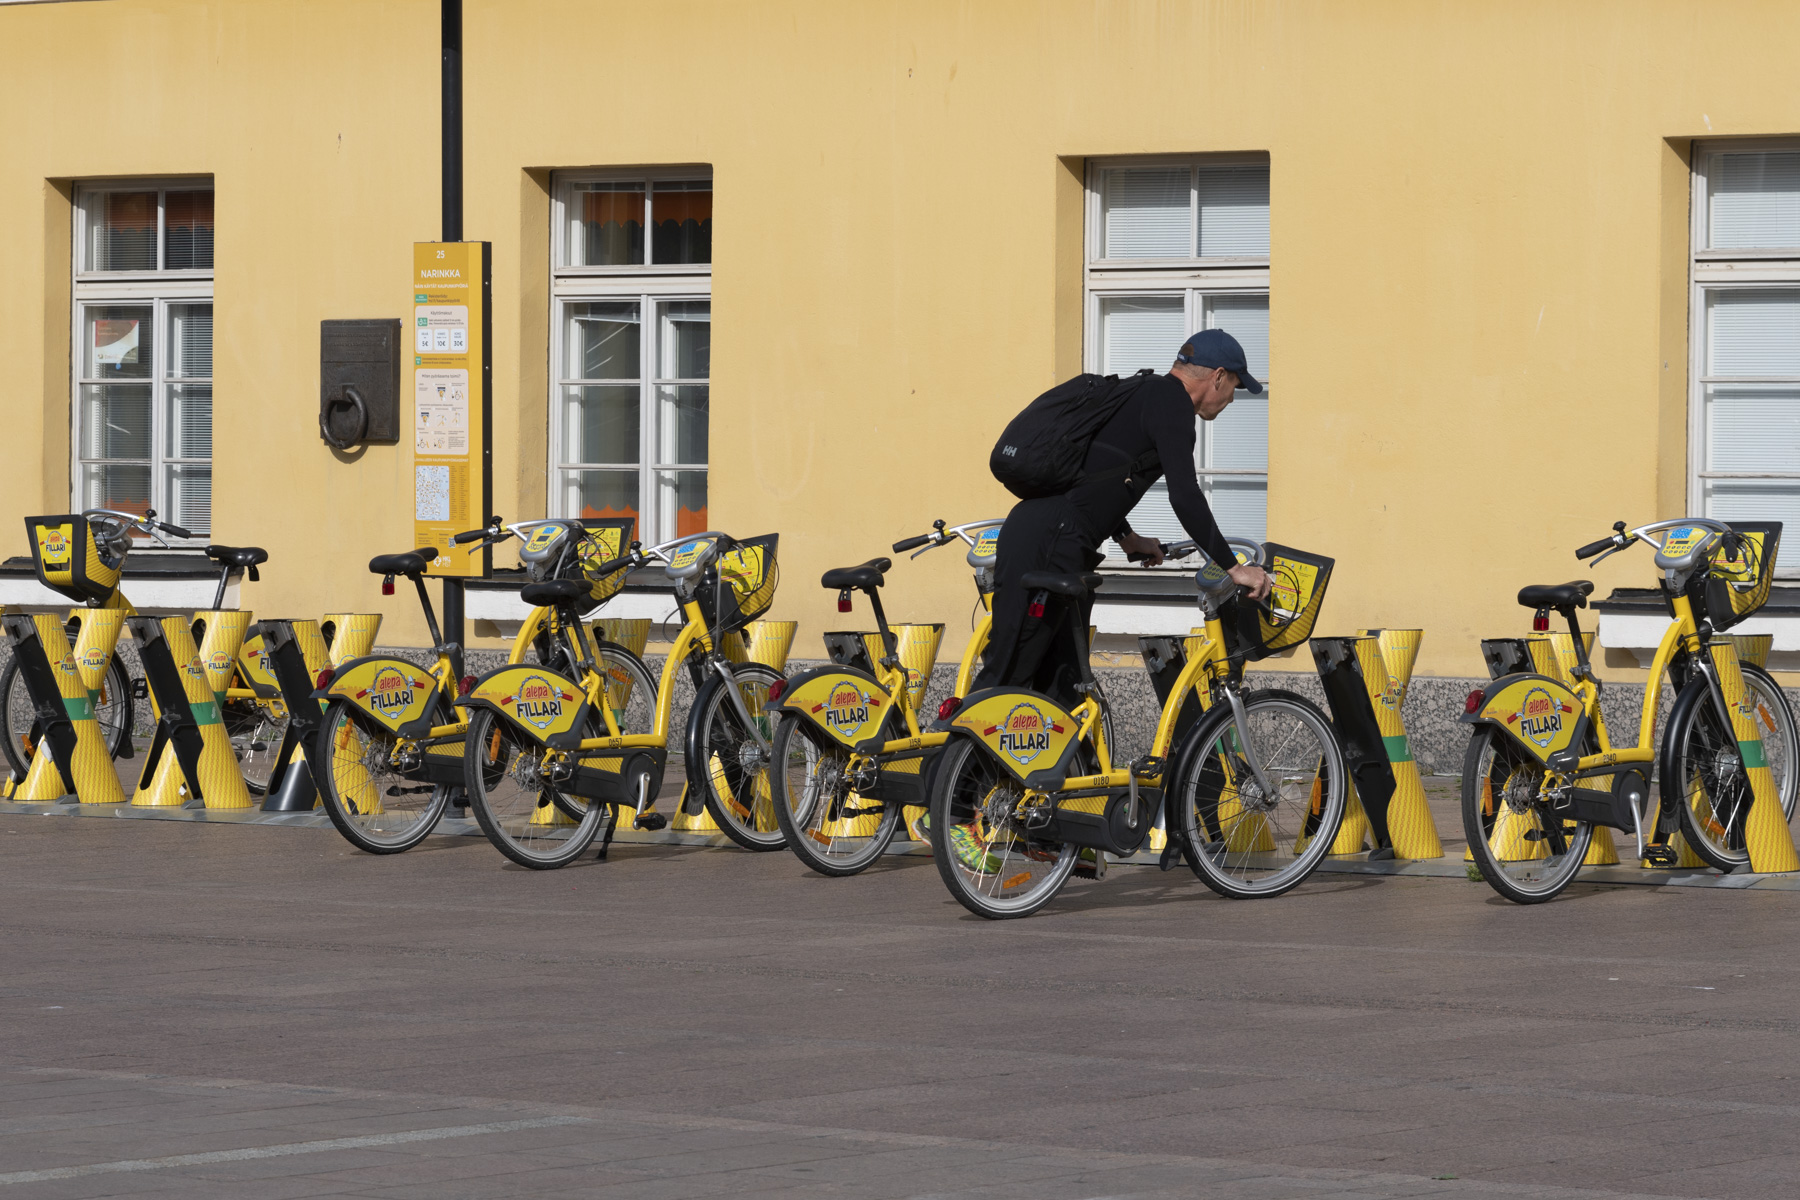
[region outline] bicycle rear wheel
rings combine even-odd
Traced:
[[[774,768],[770,778],[774,811],[788,846],[804,864],[821,874],[836,877],[858,874],[878,859],[893,839],[900,823],[900,804],[864,798],[853,790],[847,774],[849,752],[803,717],[790,714],[782,716],[773,739]]]
[[[1001,767],[966,738],[955,738],[945,749],[934,774],[929,801],[930,832],[934,861],[950,893],[969,911],[991,920],[1025,917],[1039,910],[1057,894],[1077,864],[1078,848],[1072,843],[1051,843],[1035,837],[1016,819],[1015,810],[1023,789]]]
[[[1330,723],[1316,707],[1297,694],[1262,690],[1244,696],[1245,717],[1252,744],[1270,786],[1265,791],[1252,770],[1229,705],[1218,704],[1195,726],[1179,755],[1179,773],[1171,787],[1173,835],[1180,838],[1192,869],[1209,888],[1229,898],[1268,898],[1287,892],[1305,879],[1329,851],[1344,815],[1347,773],[1342,750]]]
[[[555,869],[575,860],[588,848],[610,815],[610,805],[571,794],[567,783],[559,782],[545,747],[487,708],[474,708],[465,741],[464,784],[474,816],[491,843],[512,862],[534,869]],[[603,737],[604,727],[590,711],[583,727],[583,738]]]
[[[1474,861],[1483,878],[1503,897],[1520,904],[1540,903],[1556,896],[1573,880],[1587,854],[1593,826],[1555,814],[1542,792],[1546,768],[1503,731],[1483,724],[1472,737],[1465,758],[1462,780],[1462,808],[1466,838]]]
[[[688,786],[705,788],[705,809],[727,837],[743,848],[758,851],[778,850],[786,844],[772,795],[770,752],[762,748],[773,736],[775,721],[767,709],[769,686],[783,677],[771,667],[756,663],[731,664],[729,681],[723,671],[715,672],[698,691],[690,713],[686,760]],[[726,688],[735,685],[756,729],[747,729]]]
[[[419,771],[397,768],[394,756],[397,740],[392,733],[359,715],[351,705],[340,699],[330,703],[316,742],[317,755],[309,751],[309,761],[325,812],[343,837],[358,848],[371,854],[391,854],[406,851],[428,836],[445,810],[451,789],[449,785],[431,783],[419,777]]]

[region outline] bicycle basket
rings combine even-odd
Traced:
[[[1235,628],[1227,627],[1233,635],[1229,649],[1235,654],[1241,652],[1247,660],[1256,661],[1294,648],[1310,638],[1317,621],[1336,560],[1272,543],[1265,543],[1265,565],[1273,584],[1265,608],[1239,602]]]
[[[79,603],[102,602],[111,597],[118,585],[125,556],[115,546],[102,546],[87,518],[79,513],[26,517],[25,523],[37,576],[45,586]]]
[[[776,559],[779,534],[773,533],[736,542],[734,548],[718,556],[710,568],[717,573],[717,582],[704,582],[696,589],[695,598],[710,629],[724,631],[740,629],[767,611],[772,603],[779,577]]]
[[[1742,540],[1739,558],[1727,559],[1722,548],[1714,550],[1703,587],[1705,612],[1715,631],[1722,631],[1739,623],[1760,608],[1769,598],[1778,551],[1782,524],[1778,522],[1732,522],[1731,526]]]
[[[589,582],[589,603],[596,606],[615,595],[623,588],[629,570],[622,566],[603,576],[597,569],[620,556],[629,544],[634,524],[632,517],[620,519],[582,519],[581,524],[587,535],[577,544],[577,559],[581,576]]]

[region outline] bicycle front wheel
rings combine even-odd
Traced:
[[[1482,877],[1504,898],[1520,904],[1540,903],[1556,896],[1573,880],[1587,854],[1592,835],[1592,824],[1568,819],[1554,811],[1543,791],[1546,768],[1502,730],[1483,724],[1472,737],[1466,753],[1462,779],[1463,822],[1469,850]]]
[[[783,677],[772,668],[758,663],[731,664],[729,679],[721,668],[698,691],[690,713],[686,765],[689,787],[705,787],[705,808],[722,831],[740,847],[757,851],[779,850],[786,844],[772,794],[770,749],[775,722],[767,708],[769,687]],[[747,727],[727,688],[736,688],[753,727]]]
[[[1180,837],[1191,867],[1208,888],[1229,898],[1268,898],[1287,892],[1305,879],[1329,851],[1344,815],[1347,772],[1342,750],[1328,719],[1304,697],[1282,691],[1260,691],[1243,697],[1247,730],[1241,733],[1228,704],[1218,704],[1192,730],[1178,760],[1178,775],[1171,786],[1173,836]],[[1259,781],[1245,750],[1253,750],[1263,770]]]
[[[422,780],[417,771],[404,769],[395,763],[396,739],[391,732],[358,717],[353,707],[340,698],[329,705],[316,743],[317,755],[308,754],[323,807],[340,834],[359,849],[372,854],[403,853],[423,840],[434,828],[448,803],[451,787]]]
[[[775,816],[788,845],[803,863],[820,874],[837,877],[855,875],[877,860],[891,842],[899,826],[900,804],[865,798],[853,790],[848,774],[849,752],[803,717],[787,714],[778,722],[773,739],[774,770],[771,776]]]
[[[1074,844],[1049,842],[1033,836],[1020,819],[1017,809],[1023,788],[987,754],[965,738],[956,738],[946,747],[933,777],[929,799],[930,834],[934,861],[950,893],[968,910],[990,920],[1025,917],[1039,910],[1057,894],[1075,867],[1079,850]]]
[[[1701,859],[1723,872],[1749,864],[1747,826],[1754,793],[1735,731],[1727,727],[1707,677],[1698,675],[1683,689],[1672,709],[1664,739],[1661,786],[1676,806],[1682,835]],[[1741,664],[1751,719],[1760,738],[1762,754],[1787,818],[1792,818],[1797,780],[1794,770],[1795,720],[1780,688],[1766,673],[1750,664]]]
[[[13,656],[0,674],[0,710],[5,722],[3,748],[6,761],[18,778],[23,778],[27,772],[38,741],[35,712],[16,660]],[[121,660],[115,655],[103,677],[100,693],[93,701],[93,711],[111,757],[119,758],[128,746],[133,724],[133,705],[130,679]]]
[[[532,869],[555,869],[573,861],[586,850],[611,814],[609,804],[590,801],[569,791],[569,784],[556,778],[560,765],[543,745],[488,709],[474,709],[465,741],[464,777],[471,810],[491,843],[509,860]],[[583,728],[584,739],[604,736],[604,726],[590,713]]]
[[[266,795],[275,762],[287,732],[289,720],[285,707],[278,702],[260,701],[232,701],[225,705],[222,714],[223,722],[248,790],[253,795]]]

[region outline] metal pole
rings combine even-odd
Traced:
[[[463,236],[462,105],[462,0],[441,0],[442,30],[441,68],[442,90],[441,115],[442,226],[441,241],[460,242]],[[461,578],[444,577],[442,583],[443,637],[448,642],[463,646],[465,629],[464,587]],[[463,670],[460,651],[456,656],[456,671]]]

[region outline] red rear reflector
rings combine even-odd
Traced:
[[[942,702],[938,711],[938,720],[947,720],[957,712],[961,705],[962,701],[961,697],[951,696]]]
[[[473,689],[477,681],[473,675],[463,676],[460,681],[459,686],[459,695],[468,695]]]
[[[1474,714],[1481,708],[1484,700],[1484,693],[1480,688],[1469,692],[1465,702],[1465,714]]]
[[[1534,632],[1547,632],[1549,628],[1549,619],[1547,610],[1540,609],[1534,614],[1532,626]]]
[[[847,613],[853,611],[852,600],[849,589],[845,589],[840,591],[837,601],[837,608],[839,612]]]
[[[769,702],[777,702],[784,695],[789,682],[783,678],[770,685],[767,696]]]
[[[1042,618],[1045,614],[1046,608],[1044,604],[1040,602],[1032,602],[1028,608],[1028,614],[1033,618]]]
[[[319,672],[315,684],[316,690],[323,690],[329,686],[334,678],[335,668],[328,668]]]
[[[383,596],[391,596],[395,594],[395,583],[394,576],[389,575],[384,577],[381,586]]]

